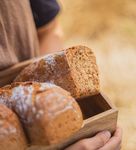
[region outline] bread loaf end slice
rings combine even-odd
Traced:
[[[26,81],[27,81],[50,82],[57,85],[70,92],[73,97],[76,98],[84,97],[89,95],[90,96],[99,93],[99,83],[98,68],[96,63],[96,59],[92,50],[84,46],[74,46],[74,47],[55,53],[53,53],[49,55],[47,55],[41,59],[31,64],[22,71],[20,75],[19,74],[15,81],[19,82]]]

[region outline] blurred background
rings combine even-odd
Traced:
[[[62,7],[62,11],[59,17],[60,22],[63,28],[64,34],[64,41],[65,47],[76,45],[85,45],[92,48],[97,58],[97,62],[99,67],[101,82],[101,89],[119,109],[119,115],[118,124],[122,127],[124,132],[122,150],[136,150],[136,1],[134,0],[72,0],[59,0]]]

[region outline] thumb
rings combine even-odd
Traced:
[[[96,150],[104,146],[109,140],[111,136],[111,133],[108,131],[104,131],[97,134],[97,135],[91,138],[89,138],[81,140],[67,148],[64,150],[74,150],[76,149],[81,150],[85,149],[83,150]]]
[[[97,135],[92,138],[90,138],[90,142],[89,143],[91,144],[89,144],[92,150],[93,149],[94,150],[102,147],[108,142],[111,137],[111,133],[108,131],[103,131],[97,134]],[[89,140],[88,138],[87,140]]]

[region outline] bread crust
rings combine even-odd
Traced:
[[[56,144],[62,141],[70,136],[76,132],[81,128],[83,123],[83,119],[82,114],[80,108],[75,100],[71,97],[70,93],[55,85],[50,83],[27,82],[22,82],[20,83],[15,83],[11,84],[10,93],[10,98],[9,98],[12,102],[12,109],[16,112],[20,119],[23,125],[29,140],[30,145],[47,145]]]
[[[27,144],[25,136],[21,125],[18,118],[14,112],[13,112],[4,105],[0,104],[0,150],[25,150],[27,146]]]
[[[84,46],[75,46],[59,52],[50,54],[51,55],[47,55],[41,59],[36,61],[28,66],[16,77],[15,81],[19,82],[26,81],[27,81],[50,82],[55,84],[70,92],[71,94],[74,98],[78,98],[90,95],[94,95],[98,93],[99,93],[99,81],[98,68],[96,63],[96,59],[92,50]]]

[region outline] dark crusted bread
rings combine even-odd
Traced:
[[[46,82],[50,82],[55,84],[63,88],[71,93],[74,98],[78,98],[84,96],[93,95],[99,93],[99,83],[98,70],[96,62],[96,59],[91,49],[88,48],[84,46],[77,46],[55,53],[53,53],[49,55],[47,55],[43,58],[31,64],[27,67],[19,74],[15,80],[16,81],[31,81]]]
[[[26,139],[23,132],[21,125],[15,113],[14,113],[8,108],[4,105],[0,104],[0,150],[25,150],[27,146]]]
[[[70,136],[80,129],[83,123],[83,120],[81,111],[76,101],[71,97],[70,93],[66,91],[61,88],[50,83],[25,82],[27,83],[14,83],[9,87],[8,87],[11,91],[9,95],[10,95],[10,100],[12,107],[12,108],[18,115],[24,127],[30,143],[32,145],[45,145],[56,144],[62,141]],[[4,88],[5,91],[8,88]]]

